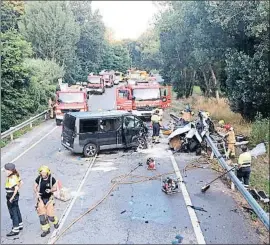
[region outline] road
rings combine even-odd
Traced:
[[[183,177],[185,183],[181,183],[181,192],[173,195],[166,195],[161,190],[161,180],[156,180],[132,184],[121,184],[109,195],[107,199],[70,228],[56,243],[63,244],[82,244],[86,243],[119,244],[171,244],[177,234],[182,235],[184,244],[208,243],[239,244],[257,244],[262,242],[244,213],[240,209],[233,197],[234,193],[230,190],[220,181],[214,182],[205,194],[200,193],[201,186],[218,175],[204,164],[205,168],[199,168],[188,171],[186,178],[181,171],[187,163],[197,158],[190,154],[181,154],[173,156],[168,150],[167,139],[162,137],[160,144],[138,152],[126,151],[111,151],[101,152],[92,167],[90,162],[78,155],[73,155],[61,146],[61,127],[56,127],[54,121],[47,121],[32,130],[6,147],[2,149],[1,160],[1,167],[9,161],[16,159],[15,163],[22,177],[24,184],[21,191],[20,204],[25,229],[18,236],[19,240],[8,239],[5,235],[11,228],[11,222],[5,202],[5,194],[4,190],[5,172],[1,172],[1,199],[1,243],[8,244],[16,243],[31,244],[42,244],[54,241],[52,235],[57,235],[53,228],[50,235],[44,238],[40,237],[41,232],[38,217],[35,211],[35,201],[32,189],[34,181],[38,174],[38,167],[44,164],[50,166],[53,174],[66,187],[75,192],[81,187],[78,197],[71,202],[56,201],[56,210],[59,217],[65,217],[58,231],[62,231],[75,219],[100,200],[112,186],[111,179],[128,173],[142,161],[143,166],[134,171],[133,175],[148,176],[172,172],[174,177]],[[115,88],[106,89],[105,95],[94,95],[90,97],[89,102],[92,110],[115,108]],[[157,171],[146,170],[145,162],[148,157],[153,157],[157,164]],[[208,212],[195,211],[187,206],[189,203],[203,208]],[[232,212],[236,207],[238,212]],[[137,180],[134,176],[131,180]]]

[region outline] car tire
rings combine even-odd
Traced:
[[[61,125],[61,120],[57,119],[56,120],[56,125],[59,126]]]
[[[148,147],[147,140],[143,137],[138,137],[138,148],[141,149],[147,149]]]
[[[95,156],[98,152],[99,150],[97,145],[92,143],[89,143],[85,145],[83,152],[85,157],[91,157]]]

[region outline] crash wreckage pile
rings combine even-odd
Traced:
[[[199,111],[198,117],[195,121],[187,122],[182,118],[178,117],[173,114],[169,114],[172,120],[168,126],[163,128],[163,132],[166,134],[170,133],[168,138],[169,142],[168,143],[170,148],[175,152],[196,152],[196,155],[201,155],[202,149],[206,149],[206,142],[204,141],[204,137],[206,133],[215,134],[215,129],[214,124],[210,118],[207,112]]]

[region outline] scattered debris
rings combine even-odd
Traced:
[[[122,214],[126,212],[127,211],[125,210],[120,213]]]
[[[145,221],[145,223],[150,223],[147,221]]]
[[[244,210],[252,214],[253,212],[255,215],[255,211],[251,208],[244,206],[242,206]]]
[[[238,209],[236,208],[229,211],[233,212],[238,213]]]
[[[112,196],[114,196],[114,194],[109,195]]]
[[[191,205],[186,205],[189,207],[193,208],[195,210],[206,212],[207,212],[204,208]]]

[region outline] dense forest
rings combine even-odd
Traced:
[[[222,96],[228,98],[232,110],[239,113],[248,120],[253,120],[259,112],[262,117],[269,117],[270,110],[269,77],[269,1],[217,1],[213,2],[203,1],[171,1],[155,3],[159,6],[160,11],[155,17],[155,24],[144,33],[136,40],[129,40],[115,41],[108,37],[108,32],[98,11],[92,11],[91,1],[1,1],[1,10],[2,71],[1,78],[1,131],[4,131],[32,115],[47,108],[47,100],[54,93],[59,77],[70,84],[80,81],[85,81],[89,72],[98,72],[103,69],[112,69],[124,72],[130,67],[137,67],[148,71],[153,70],[160,72],[167,83],[172,84],[178,98],[191,96],[194,84],[200,87],[205,96],[218,98]]]

